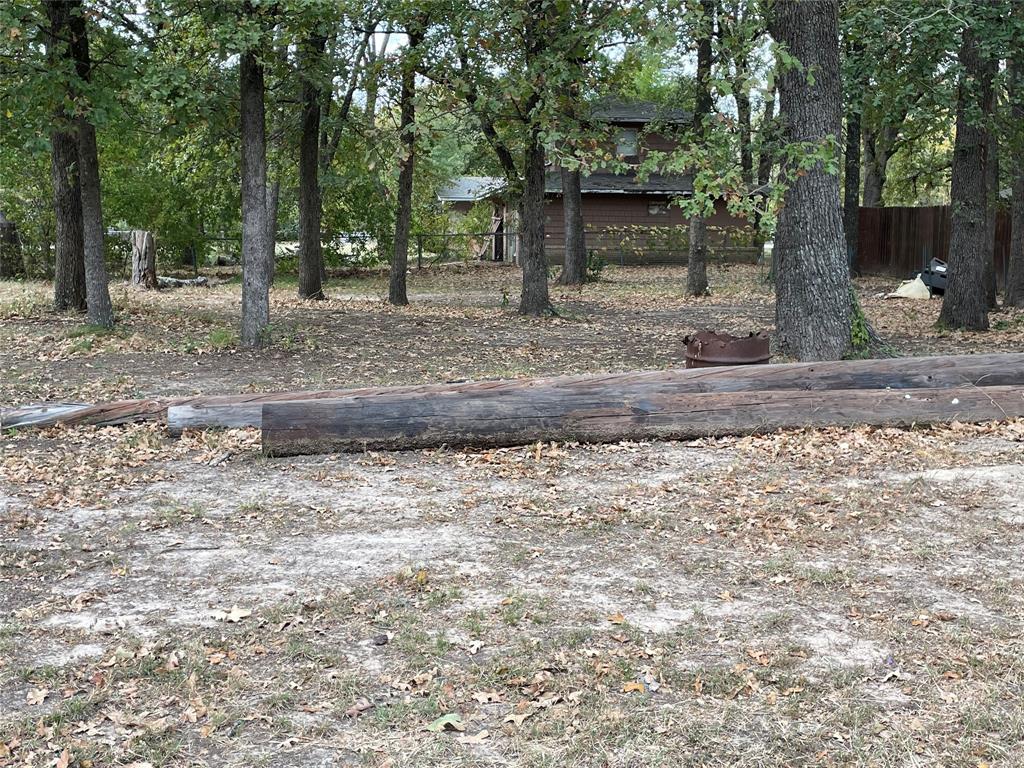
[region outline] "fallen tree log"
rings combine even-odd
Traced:
[[[167,410],[168,429],[174,435],[191,428],[262,426],[262,404],[287,400],[314,400],[401,393],[428,395],[446,392],[456,388],[464,392],[491,392],[517,391],[523,387],[557,386],[570,383],[586,387],[650,387],[652,391],[702,393],[787,390],[944,388],[968,385],[1024,385],[1024,354],[990,354],[961,356],[782,364],[767,366],[737,366],[542,378],[527,380],[507,380],[352,390],[327,390],[278,396],[252,397],[244,402],[211,398],[202,402],[174,405]]]
[[[961,387],[938,389],[791,390],[694,394],[662,391],[639,384],[625,388],[586,381],[540,386],[467,391],[456,389],[430,396],[395,394],[325,400],[270,403],[263,406],[262,449],[269,456],[375,449],[415,449],[445,446],[497,447],[547,441],[611,442],[623,440],[681,439],[718,435],[759,433],[788,428],[856,425],[900,426],[956,421],[975,422],[1024,416],[1024,386]]]
[[[13,427],[88,424],[100,426],[167,419],[172,434],[187,428],[262,426],[262,405],[273,402],[318,400],[403,393],[428,396],[453,390],[498,393],[578,382],[581,387],[650,387],[652,391],[698,393],[795,390],[947,388],[969,385],[984,386],[1024,385],[1024,353],[973,355],[723,367],[556,377],[521,380],[483,381],[454,384],[431,384],[384,388],[340,389],[129,400],[98,404],[43,404],[0,410],[0,427]]]

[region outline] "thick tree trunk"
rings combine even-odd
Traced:
[[[948,264],[949,274],[939,322],[946,327],[984,330],[989,327],[984,260],[986,251],[985,240],[987,232],[986,207],[986,131],[978,121],[985,118],[984,103],[985,67],[974,31],[966,29],[963,33],[959,57],[963,69],[958,86],[956,127],[951,182],[951,199],[952,217]]]
[[[995,264],[995,243],[997,219],[999,204],[999,147],[998,138],[994,131],[986,131],[986,224],[984,266],[984,280],[987,305],[989,309],[998,309],[997,280]],[[990,106],[995,109],[994,101]],[[993,77],[995,72],[993,67]]]
[[[78,176],[78,147],[76,134],[70,131],[56,130],[51,133],[51,176],[53,187],[56,219],[55,248],[54,306],[57,311],[85,311],[86,304],[84,244],[81,193]]]
[[[159,288],[157,279],[155,243],[151,232],[143,230],[133,230],[130,235],[131,251],[131,285],[136,288],[155,289]]]
[[[326,37],[314,35],[306,42],[306,53],[303,60],[304,70],[302,94],[302,114],[299,156],[299,257],[298,296],[305,299],[323,299],[323,259],[321,239],[322,202],[319,175],[320,151],[319,147],[322,91],[318,84],[319,71],[326,47]]]
[[[403,59],[402,79],[400,93],[400,148],[398,192],[393,250],[389,278],[389,303],[401,306],[408,304],[407,287],[408,253],[411,227],[415,153],[415,70],[413,58],[416,41],[413,37]]]
[[[76,133],[68,128],[72,119],[62,109],[58,109],[55,118],[56,127],[51,133],[51,177],[53,189],[56,226],[55,241],[54,306],[57,311],[84,311],[86,307],[85,268],[81,195],[78,173],[78,146]],[[70,36],[70,5],[60,0],[47,0],[46,11],[50,25],[47,41],[47,59],[51,69],[58,69],[64,60],[72,57],[69,44]]]
[[[95,129],[86,116],[77,118],[79,146],[79,170],[82,198],[83,238],[85,257],[87,316],[90,324],[101,327],[112,327],[114,320],[104,253],[104,234],[102,214],[99,163]]]
[[[1024,307],[1024,157],[1019,153],[1012,157],[1012,182],[1011,240],[1007,278],[1004,288],[1004,306]],[[1018,57],[1011,60],[1009,64],[1010,74],[1009,93],[1013,124],[1019,126],[1024,125],[1024,60]]]
[[[847,258],[851,275],[859,275],[858,254],[860,192],[861,142],[861,117],[859,108],[854,104],[847,113],[846,136],[846,143],[844,159],[844,185],[843,222],[847,252]]]
[[[563,266],[557,282],[563,285],[582,285],[586,278],[586,263],[587,259],[582,205],[581,184],[581,173],[579,169],[573,170],[562,168],[561,175],[565,237],[565,248]]]
[[[851,341],[851,290],[840,210],[839,180],[819,164],[792,178],[778,222],[774,261],[776,288],[776,332],[780,350],[801,360],[828,360],[841,358],[849,350]],[[778,0],[770,24],[770,32],[802,65],[799,69],[788,67],[779,80],[782,117],[788,142],[806,142],[837,145],[841,128],[841,85],[838,48],[838,0],[814,2]],[[812,82],[806,73],[814,74]]]
[[[104,253],[104,233],[99,159],[95,128],[88,113],[80,113],[75,119],[78,144],[78,169],[82,206],[87,315],[90,324],[102,327],[112,327],[114,320]],[[79,0],[73,0],[70,5],[70,52],[73,57],[77,76],[81,81],[90,82],[92,75],[92,66],[84,8]]]
[[[754,180],[752,134],[752,120],[749,84],[745,79],[747,63],[745,59],[741,59],[737,65],[744,77],[739,78],[733,85],[737,111],[737,122],[740,146],[740,164],[743,181],[748,185],[752,185]]]
[[[710,80],[713,53],[712,46],[716,0],[701,0],[701,31],[697,43],[696,96],[692,131],[694,144],[702,144],[705,133],[705,121],[713,108]],[[694,296],[706,295],[709,291],[707,275],[707,257],[708,253],[706,231],[706,223],[703,216],[695,215],[690,218],[689,233],[687,283],[687,294]]]
[[[254,51],[243,53],[239,63],[240,83],[241,179],[242,226],[242,302],[241,343],[247,348],[258,348],[269,342],[269,289],[272,278],[269,240],[265,121],[265,94],[264,71]]]
[[[520,222],[522,249],[520,260],[523,272],[523,283],[519,311],[523,315],[542,315],[552,312],[549,296],[547,262],[545,251],[544,193],[545,185],[545,152],[540,140],[538,131],[535,127],[530,131],[528,145],[525,152],[525,180]]]

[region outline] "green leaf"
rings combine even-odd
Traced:
[[[462,721],[460,715],[456,713],[449,713],[438,718],[426,726],[426,730],[432,732],[441,732],[448,730],[461,732],[465,730],[465,725]]]

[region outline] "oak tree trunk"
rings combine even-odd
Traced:
[[[847,114],[846,137],[846,144],[844,160],[844,185],[843,222],[848,264],[852,275],[859,275],[858,256],[860,189],[860,171],[861,159],[860,155],[861,129],[860,111],[852,108]]]
[[[545,152],[540,140],[538,128],[531,128],[525,154],[525,178],[520,220],[522,246],[519,261],[523,271],[523,283],[519,309],[520,314],[537,316],[550,313],[552,309],[549,299],[545,236],[544,202],[545,180]]]
[[[78,170],[82,209],[87,315],[90,324],[104,328],[112,327],[114,320],[104,253],[104,236],[99,158],[95,128],[88,113],[82,112],[74,119],[78,142]],[[78,78],[84,82],[90,82],[92,75],[92,64],[84,8],[79,0],[73,0],[70,5],[70,51],[73,57]]]
[[[562,167],[561,174],[565,238],[565,248],[563,266],[557,282],[563,285],[582,285],[586,278],[586,263],[587,259],[582,205],[581,184],[581,173],[579,169],[571,170]]]
[[[829,360],[841,358],[851,348],[851,290],[841,216],[838,178],[820,163],[793,176],[778,220],[774,260],[776,288],[776,332],[780,350],[801,360]],[[798,0],[778,0],[770,22],[770,32],[801,64],[801,68],[787,68],[778,81],[786,142],[806,142],[821,146],[838,146],[842,116],[838,37],[838,1],[802,2]]]
[[[997,219],[999,204],[999,148],[998,139],[994,131],[986,131],[987,136],[986,145],[986,222],[984,268],[984,277],[986,300],[989,309],[998,309],[997,278],[995,264],[995,243]],[[993,102],[992,109],[996,108]]]
[[[865,128],[863,138],[863,158],[864,162],[863,195],[863,207],[882,207],[884,188],[887,178],[887,166],[891,156],[892,146],[898,135],[898,129],[891,126],[885,126],[879,131]]]
[[[269,289],[272,277],[269,240],[265,121],[265,94],[264,71],[255,51],[243,53],[239,63],[240,83],[241,179],[242,231],[242,300],[241,343],[247,348],[258,348],[268,343],[269,317]]]
[[[322,90],[318,84],[319,69],[326,49],[326,37],[314,34],[306,43],[302,92],[302,112],[299,154],[299,235],[298,296],[305,299],[324,299],[323,286],[323,259],[321,237],[322,202],[319,176],[320,158],[320,131]]]
[[[55,127],[51,134],[51,178],[54,196],[55,230],[54,309],[58,311],[84,311],[86,307],[85,269],[81,196],[78,172],[78,145],[76,133],[69,128],[71,119],[62,108],[58,108],[55,117]],[[47,16],[50,24],[47,41],[47,60],[52,70],[60,69],[63,61],[72,57],[69,45],[70,37],[70,5],[60,0],[48,0],[46,4]]]
[[[277,178],[267,186],[267,244],[270,273],[270,285],[273,285],[276,269],[276,242],[278,215],[280,196],[280,180]]]
[[[56,130],[51,133],[51,176],[53,188],[56,227],[55,240],[54,310],[59,311],[85,311],[86,304],[84,244],[81,193],[78,176],[78,147],[76,134],[70,131]]]
[[[411,227],[415,153],[415,69],[413,57],[417,40],[411,35],[410,44],[402,61],[402,76],[400,92],[400,150],[397,206],[393,250],[389,278],[389,303],[401,306],[408,304],[407,288],[408,252]]]
[[[1012,157],[1012,186],[1011,239],[1007,279],[1004,288],[1004,305],[1015,307],[1024,307],[1024,157],[1019,153]],[[1009,95],[1012,113],[1012,123],[1018,126],[1024,125],[1024,60],[1019,56],[1010,61]]]
[[[714,32],[715,0],[701,0],[701,31],[697,43],[696,96],[692,132],[694,145],[702,144],[705,134],[705,122],[713,108],[710,80],[713,53],[712,46],[712,36]],[[694,296],[706,295],[709,291],[707,276],[707,248],[706,223],[702,215],[695,215],[690,218],[687,281],[687,294]]]
[[[939,322],[946,327],[982,330],[989,328],[988,307],[985,285],[985,241],[987,233],[986,204],[986,132],[978,117],[984,118],[984,93],[985,67],[975,32],[965,28],[958,58],[963,69],[958,85],[956,126],[951,181],[951,200],[952,216],[948,266],[949,272]]]

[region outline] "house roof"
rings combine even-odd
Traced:
[[[686,123],[692,121],[692,113],[682,109],[675,108],[649,101],[631,101],[619,99],[606,99],[594,104],[592,111],[593,119],[614,124],[629,124],[640,125],[655,121],[670,123]]]
[[[581,193],[586,194],[641,194],[664,195],[693,195],[693,177],[686,175],[666,175],[653,173],[648,175],[643,179],[638,179],[635,171],[628,171],[622,174],[605,173],[599,172],[583,176],[581,180]],[[549,194],[562,194],[561,171],[548,171],[545,181],[545,192]]]
[[[458,176],[438,189],[437,196],[439,200],[447,202],[474,202],[485,199],[503,190],[505,186],[505,180],[499,177],[477,176]]]

